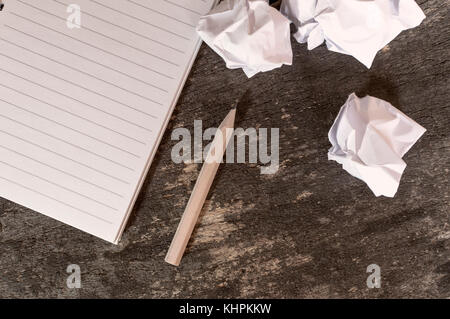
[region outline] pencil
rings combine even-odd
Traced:
[[[220,164],[229,141],[233,134],[236,111],[236,109],[232,109],[225,118],[219,127],[211,146],[191,195],[166,256],[165,261],[170,264],[177,266],[179,265],[185,250],[196,224],[202,208]]]

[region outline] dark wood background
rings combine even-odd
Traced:
[[[352,57],[330,52],[323,46],[312,51],[293,41],[294,65],[247,79],[241,70],[228,70],[221,59],[207,47],[203,45],[175,111],[128,226],[119,245],[115,246],[8,201],[0,198],[0,297],[118,297],[157,298],[208,297],[341,298],[450,297],[449,141],[450,0],[418,0],[427,17],[420,27],[404,32],[379,53],[372,68],[368,70]],[[328,131],[341,106],[352,91],[361,96],[368,94],[388,101],[429,130],[404,157],[407,167],[395,198],[376,198],[364,183],[351,176],[336,163],[327,160]],[[171,149],[177,142],[170,139],[171,129],[185,126],[192,131],[194,119],[202,119],[205,127],[217,126],[236,100],[239,104],[237,127],[280,128],[280,169],[275,175],[261,175],[257,164],[231,164],[222,166],[207,201],[201,220],[180,267],[176,268],[164,263],[164,257],[197,177],[201,165],[174,164],[170,157]],[[82,269],[82,288],[70,290],[66,286],[66,266],[77,263]],[[382,289],[368,289],[366,267],[374,263],[381,267]]]

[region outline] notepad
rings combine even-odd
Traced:
[[[118,243],[170,117],[201,43],[194,29],[200,17],[211,9],[214,0],[7,0],[0,14],[0,196],[113,243]],[[74,4],[79,7],[80,29],[73,24]]]

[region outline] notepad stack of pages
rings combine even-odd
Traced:
[[[194,29],[199,18],[211,9],[214,0],[6,0],[4,10],[0,12],[0,196],[116,244],[120,237],[197,52],[201,43]],[[69,28],[67,19],[74,11],[68,12],[68,5],[77,4],[81,10],[81,28]]]

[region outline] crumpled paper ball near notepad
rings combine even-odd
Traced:
[[[268,0],[223,0],[207,15],[201,18],[197,28],[198,34],[208,45],[224,59],[228,68],[242,68],[248,77],[280,67],[284,64],[292,65],[292,50],[290,40],[290,22],[294,23],[298,29],[294,36],[299,43],[307,43],[310,51],[325,42],[329,50],[353,56],[370,69],[377,52],[390,42],[402,31],[418,26],[426,16],[414,0],[282,0],[281,13],[270,6]]]
[[[259,72],[264,72],[280,67],[284,64],[292,65],[292,51],[290,39],[290,21],[277,10],[268,5],[268,1],[256,0],[223,0],[210,13],[200,19],[197,29],[199,35],[214,51],[224,59],[227,67],[231,69],[241,68],[249,78]]]

